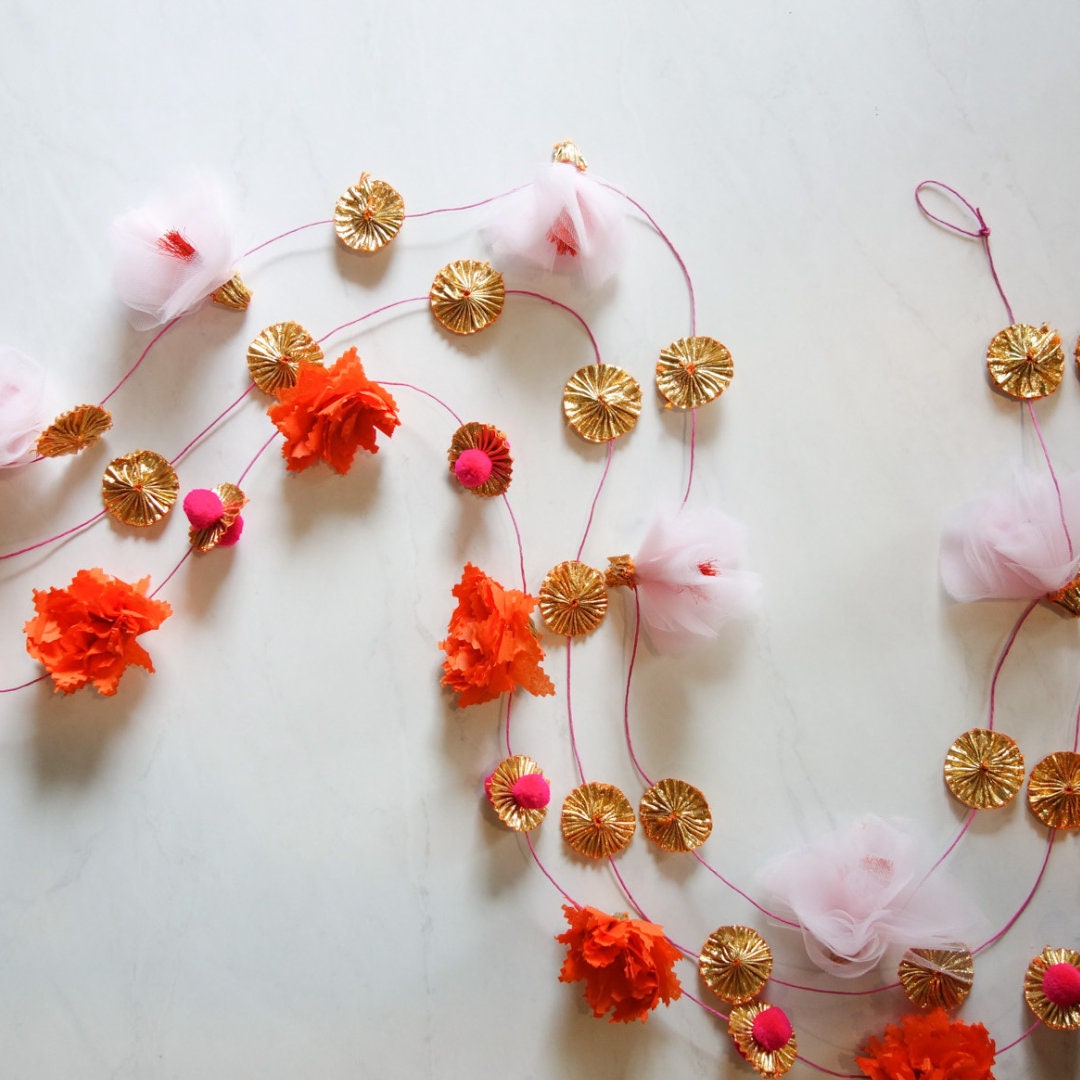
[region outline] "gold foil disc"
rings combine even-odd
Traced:
[[[495,321],[502,311],[505,297],[505,288],[502,275],[487,263],[474,260],[459,260],[444,266],[434,278],[429,295],[432,312],[437,321],[453,333],[465,335],[480,331]]]
[[[1054,603],[1074,618],[1080,618],[1080,573],[1074,579],[1061,589],[1046,596],[1047,601]]]
[[[565,163],[573,165],[581,172],[587,171],[588,165],[579,148],[571,140],[565,140],[555,144],[552,151],[552,162]]]
[[[993,339],[987,352],[987,364],[991,379],[1004,394],[1017,399],[1035,399],[1048,396],[1058,389],[1064,374],[1065,358],[1059,334],[1044,323],[1040,328],[1025,324],[1015,324],[1001,331]]]
[[[730,383],[733,375],[733,365],[730,352],[722,343],[710,337],[698,336],[677,340],[661,351],[656,368],[656,384],[668,407],[673,406],[684,409],[693,409],[709,403],[722,394]]]
[[[706,985],[721,998],[731,1004],[738,1005],[748,1002],[759,994],[770,976],[773,964],[771,951],[767,943],[756,930],[746,926],[730,925],[721,927],[713,932],[702,947],[699,959],[699,972]]]
[[[223,512],[218,521],[204,529],[196,529],[193,525],[189,529],[189,541],[192,547],[201,552],[206,552],[217,546],[227,531],[233,525],[248,501],[242,490],[233,483],[224,483],[216,486],[213,490],[222,502]]]
[[[788,1072],[796,1059],[797,1051],[797,1041],[794,1033],[785,1045],[772,1052],[765,1050],[755,1039],[753,1033],[753,1022],[757,1015],[773,1007],[763,1002],[751,1002],[732,1007],[729,1017],[729,1033],[742,1054],[761,1076],[768,1078],[780,1077]]]
[[[621,790],[611,784],[594,782],[581,785],[569,794],[563,804],[561,816],[561,829],[566,842],[578,854],[595,859],[613,856],[628,845],[637,827],[633,809]]]
[[[642,397],[640,385],[630,374],[618,367],[597,364],[584,367],[575,372],[564,388],[563,405],[565,415],[572,428],[585,439],[594,442],[604,442],[622,436],[634,427],[641,409]]]
[[[1071,829],[1080,828],[1080,755],[1071,751],[1060,751],[1049,755],[1037,764],[1032,771],[1028,786],[1028,802],[1033,813],[1047,826],[1057,829]]]
[[[961,735],[949,748],[944,765],[945,782],[955,797],[968,806],[978,809],[999,808],[1009,803],[1021,788],[1025,775],[1023,756],[1016,742],[1010,737],[991,730],[976,728]]]
[[[974,965],[972,955],[967,949],[910,949],[903,957],[899,965],[898,977],[908,998],[916,1007],[928,1009],[941,1007],[950,1010],[957,1008],[969,995],[973,982]]]
[[[540,611],[545,624],[556,634],[572,637],[588,633],[600,625],[606,613],[608,602],[603,575],[598,571],[578,561],[566,561],[555,566],[544,579],[538,594]]]
[[[55,457],[79,453],[98,441],[103,434],[112,427],[111,413],[99,406],[83,404],[60,415],[39,436],[36,447],[37,453],[44,457]]]
[[[680,779],[667,778],[658,781],[645,791],[639,806],[639,815],[646,837],[668,852],[688,852],[697,848],[708,839],[713,825],[710,809],[702,791]]]
[[[605,583],[608,588],[623,587],[634,588],[636,583],[635,573],[636,569],[633,559],[628,555],[621,555],[609,557],[609,564],[605,576]]]
[[[512,459],[509,453],[509,447],[505,434],[493,426],[471,421],[458,428],[453,437],[448,453],[449,467],[452,473],[458,459],[466,450],[477,449],[486,454],[492,463],[491,473],[485,482],[468,490],[474,494],[489,497],[503,494],[510,485],[512,473]]]
[[[264,329],[250,344],[247,354],[247,364],[252,378],[258,387],[266,393],[275,396],[283,389],[295,385],[299,366],[304,363],[314,363],[323,360],[323,350],[307,331],[298,323],[289,321],[274,324]]]
[[[243,311],[249,307],[252,296],[251,290],[247,287],[238,272],[211,294],[212,302],[232,310]]]
[[[350,187],[340,196],[335,207],[334,224],[339,239],[348,247],[356,251],[373,252],[383,247],[397,235],[405,219],[405,209],[402,197],[392,186],[380,180],[373,179],[365,171],[355,186]]]
[[[526,832],[536,828],[545,818],[548,807],[531,808],[523,807],[514,796],[513,785],[525,775],[544,775],[537,763],[527,756],[517,755],[503,760],[491,775],[488,784],[489,798],[496,813],[502,822],[512,830]]]
[[[179,481],[175,470],[167,459],[152,451],[138,450],[132,453],[113,459],[106,468],[102,482],[102,490],[105,507],[109,514],[124,524],[142,527],[152,525],[166,516],[178,497]]]
[[[1058,964],[1068,964],[1074,967],[1080,967],[1080,952],[1065,948],[1056,949],[1048,946],[1030,964],[1025,976],[1024,995],[1028,1005],[1041,1022],[1054,1030],[1074,1030],[1080,1028],[1080,1005],[1057,1005],[1047,997],[1044,988],[1044,979],[1047,969]]]

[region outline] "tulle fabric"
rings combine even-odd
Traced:
[[[206,300],[213,291],[232,277],[238,255],[222,189],[216,180],[202,173],[190,173],[171,187],[155,195],[148,204],[115,220],[110,234],[114,255],[114,282],[121,299],[132,309],[128,318],[137,329],[151,329],[191,310]],[[191,257],[180,257],[161,241],[171,234],[178,234],[195,252]]]
[[[26,464],[34,458],[37,437],[47,422],[45,394],[46,378],[44,371],[36,362],[14,349],[0,347],[0,468],[15,468]]]
[[[522,266],[563,273],[578,273],[587,287],[599,287],[616,272],[624,254],[626,212],[622,199],[596,179],[567,163],[556,162],[543,167],[532,184],[497,203],[484,232],[494,259],[501,269],[514,269]]]
[[[1050,477],[1026,471],[1017,477],[1012,487],[961,506],[952,513],[944,530],[940,555],[940,569],[943,586],[954,599],[964,602],[986,599],[1038,599],[1070,583],[1080,565],[1080,474],[1060,480],[1061,503]],[[1062,515],[1070,533],[1068,538],[1062,523]],[[1070,537],[1076,554],[1069,554]]]
[[[737,569],[745,548],[742,525],[715,508],[684,509],[661,512],[653,521],[633,562],[643,628],[652,646],[662,654],[686,653],[714,638],[724,622],[743,616],[755,608],[759,592],[758,575]]]
[[[960,944],[978,925],[981,918],[941,868],[923,880],[932,862],[902,822],[869,817],[823,836],[807,846],[781,857],[763,871],[762,882],[777,903],[801,925],[805,947],[810,960],[822,970],[843,978],[856,978],[875,967],[890,947],[928,947]]]

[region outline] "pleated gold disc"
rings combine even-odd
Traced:
[[[585,439],[594,442],[604,442],[624,435],[635,426],[641,409],[642,397],[640,385],[629,373],[615,366],[597,364],[580,368],[566,383],[563,396],[564,413],[572,428]]]
[[[579,148],[570,140],[564,140],[554,145],[552,152],[552,161],[555,162],[571,164],[583,173],[589,167]]]
[[[1080,952],[1065,948],[1052,948],[1048,946],[1030,964],[1025,976],[1024,995],[1028,1005],[1041,1022],[1054,1030],[1074,1030],[1080,1028],[1080,1004],[1063,1006],[1056,1004],[1046,996],[1043,986],[1047,969],[1061,963],[1080,968]]]
[[[245,284],[238,272],[211,294],[211,301],[230,310],[243,311],[249,307],[253,293]]]
[[[273,324],[265,328],[250,344],[247,354],[247,363],[252,379],[261,390],[268,394],[276,396],[281,390],[296,385],[298,367],[304,363],[314,363],[323,360],[323,351],[306,329],[296,322],[289,321]]]
[[[492,465],[491,473],[486,481],[479,485],[468,489],[471,493],[481,496],[490,497],[504,494],[511,482],[513,464],[505,434],[493,426],[470,421],[458,428],[453,437],[448,453],[449,466],[452,473],[459,456],[467,450],[478,449],[487,455]]]
[[[587,633],[599,626],[605,616],[608,604],[604,575],[583,563],[576,561],[566,561],[555,566],[544,579],[538,594],[540,612],[546,625],[556,634],[572,637]]]
[[[607,570],[605,576],[605,583],[608,588],[623,587],[634,588],[636,584],[636,567],[632,557],[627,554],[609,557]]]
[[[1025,773],[1023,756],[1017,744],[1011,737],[991,730],[976,728],[961,735],[949,748],[944,765],[945,782],[955,797],[968,806],[978,809],[999,808],[1009,803],[1016,795],[1023,784]]]
[[[911,949],[902,957],[898,970],[898,977],[908,998],[916,1007],[928,1009],[940,1007],[949,1010],[957,1008],[969,995],[973,982],[974,965],[972,955],[967,949]]]
[[[103,434],[112,427],[111,414],[101,406],[85,404],[76,407],[60,415],[38,437],[36,448],[38,454],[45,457],[56,457],[79,453],[98,441]]]
[[[1045,397],[1057,390],[1063,378],[1065,361],[1060,335],[1046,324],[1038,328],[1025,324],[1014,324],[1001,331],[993,339],[987,352],[987,364],[990,376],[997,388],[1010,397],[1024,400]]]
[[[709,837],[713,824],[707,800],[699,789],[679,779],[667,778],[655,783],[645,791],[639,806],[639,815],[645,835],[660,847],[671,852],[689,852],[703,844]]]
[[[1073,618],[1080,618],[1080,574],[1061,589],[1048,595],[1045,599],[1057,605]]]
[[[729,1017],[729,1032],[740,1052],[761,1076],[768,1078],[779,1077],[788,1072],[796,1060],[797,1042],[794,1033],[785,1045],[772,1052],[766,1051],[753,1037],[753,1023],[756,1015],[773,1007],[763,1002],[750,1002],[732,1007]]]
[[[366,171],[361,176],[357,184],[348,188],[339,198],[335,207],[334,224],[339,239],[350,249],[370,253],[382,248],[397,235],[405,219],[405,209],[402,197],[392,186],[380,180],[372,179]]]
[[[488,789],[489,797],[496,814],[507,827],[515,831],[526,832],[536,828],[545,818],[548,807],[531,808],[523,807],[514,796],[513,785],[525,775],[543,775],[538,764],[526,755],[516,755],[503,760],[490,776]]]
[[[637,826],[632,807],[621,790],[611,784],[594,782],[582,785],[570,792],[563,804],[561,816],[561,829],[566,842],[578,854],[595,859],[615,855],[629,844]]]
[[[1032,771],[1028,786],[1028,802],[1033,813],[1045,824],[1056,829],[1071,829],[1080,828],[1080,755],[1071,751],[1061,751],[1050,754],[1036,765]]]
[[[434,278],[429,295],[432,312],[437,321],[451,332],[463,335],[475,333],[487,327],[497,319],[503,308],[505,297],[505,288],[502,275],[486,262],[471,260],[458,260],[443,267]]]
[[[730,352],[722,343],[710,337],[697,336],[679,339],[661,351],[656,368],[656,384],[668,407],[674,406],[683,409],[694,409],[709,403],[722,394],[730,383],[733,375],[733,365]]]
[[[706,985],[721,998],[731,1004],[738,1005],[750,1001],[760,993],[771,974],[773,959],[769,946],[757,931],[749,927],[738,925],[722,926],[713,932],[702,947],[699,959],[699,972]]]
[[[193,526],[189,527],[189,544],[200,552],[206,552],[216,547],[229,529],[236,521],[248,501],[242,490],[233,483],[224,483],[216,486],[213,490],[222,502],[223,512],[218,521],[203,529],[197,529]]]
[[[154,524],[169,513],[179,494],[179,480],[175,470],[168,460],[153,451],[139,450],[113,459],[106,468],[102,482],[102,491],[105,507],[109,514],[124,524],[142,527]]]

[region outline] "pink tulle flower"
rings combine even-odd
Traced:
[[[549,271],[579,273],[587,286],[596,287],[604,283],[616,270],[623,256],[626,211],[621,198],[596,179],[569,162],[555,162],[543,167],[532,184],[500,201],[485,231],[493,256],[503,267],[512,268],[517,264]]]
[[[12,468],[24,465],[34,459],[37,436],[46,425],[48,418],[45,412],[45,374],[38,364],[12,348],[0,348],[0,468]]]
[[[222,190],[214,178],[193,172],[167,190],[159,193],[145,206],[122,216],[114,222],[111,238],[114,251],[114,281],[121,299],[132,309],[130,320],[137,329],[145,329],[164,323],[195,308],[233,276],[237,252]]]
[[[978,916],[940,868],[923,880],[932,862],[901,823],[869,817],[823,836],[807,846],[781,857],[763,872],[763,884],[801,926],[808,956],[816,966],[839,977],[855,978],[874,968],[890,947],[933,947],[959,944],[973,930]]]
[[[954,599],[965,602],[986,599],[1037,599],[1061,588],[1072,580],[1080,565],[1080,474],[1060,480],[1061,501],[1050,478],[1028,471],[1019,475],[1011,489],[997,492],[957,508],[949,517],[943,536],[940,555],[940,570],[944,588]]]
[[[654,519],[634,560],[634,578],[640,604],[642,624],[653,647],[662,654],[683,653],[716,637],[720,626],[731,619],[742,616],[754,608],[760,587],[757,575],[737,569],[744,547],[742,525],[715,508],[685,509],[661,513]]]

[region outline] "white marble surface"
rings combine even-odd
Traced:
[[[1005,319],[978,248],[922,221],[910,193],[928,175],[955,183],[988,214],[1002,277],[1021,321],[1054,323],[1071,344],[1080,326],[1077,10],[1072,3],[622,3],[319,5],[193,3],[47,7],[9,0],[4,6],[1,337],[51,368],[56,407],[101,396],[143,347],[111,293],[106,232],[111,218],[189,162],[217,169],[235,189],[240,236],[252,243],[328,212],[362,168],[392,181],[414,211],[469,202],[525,181],[556,138],[574,137],[597,170],[647,205],[682,250],[698,284],[700,328],[729,344],[737,366],[730,393],[701,415],[695,496],[746,521],[763,610],[698,660],[668,666],[646,651],[636,680],[633,721],[645,767],[699,784],[718,820],[707,857],[751,892],[762,860],[854,814],[908,815],[937,856],[962,820],[939,779],[945,747],[985,717],[989,673],[1017,605],[950,606],[936,585],[936,547],[944,515],[1038,450],[1016,409],[987,390],[981,356]],[[456,711],[438,685],[439,641],[465,558],[510,581],[517,565],[506,514],[452,491],[440,464],[452,428],[436,408],[401,390],[402,429],[344,479],[320,469],[291,478],[271,453],[249,475],[248,530],[239,548],[188,561],[166,590],[176,615],[146,641],[158,673],[129,672],[116,699],[54,698],[44,685],[0,701],[0,1056],[10,1077],[749,1077],[720,1025],[686,999],[633,1027],[593,1021],[576,988],[558,984],[560,898],[482,805],[479,779],[500,757],[498,706]],[[266,323],[292,317],[320,332],[393,298],[421,294],[444,261],[481,254],[476,213],[413,221],[382,257],[358,260],[315,229],[253,256],[242,268],[256,295],[247,316],[206,309],[176,328],[117,397],[108,451],[151,445],[170,455],[243,388],[245,343]],[[591,356],[581,329],[555,310],[517,297],[488,334],[452,342],[421,313],[379,318],[353,337],[374,377],[413,381],[511,432],[517,462],[513,490],[532,585],[576,548],[603,455],[563,432],[561,383]],[[177,516],[145,536],[103,523],[65,543],[0,565],[0,684],[34,676],[21,636],[32,588],[64,583],[83,565],[160,581],[184,551],[185,523]],[[605,355],[648,382],[657,348],[688,331],[683,282],[663,245],[635,220],[625,267],[612,290],[584,298],[560,280],[541,285],[588,316]],[[1032,906],[980,965],[965,1013],[1007,1044],[1030,1024],[1019,986],[1028,960],[1046,944],[1078,945],[1076,837],[1061,836]],[[1032,762],[1069,744],[1077,697],[1077,626],[1042,608],[1030,620],[1000,683],[1000,721]],[[693,947],[724,922],[750,921],[769,934],[785,979],[818,982],[799,944],[693,863],[655,853],[638,837],[619,864],[642,908]],[[654,504],[685,483],[687,428],[647,397],[639,428],[619,446],[584,557],[594,563],[636,545]],[[575,709],[586,770],[639,795],[619,730],[630,613],[620,601],[602,630],[575,650]],[[949,862],[996,929],[1014,912],[1037,874],[1046,835],[1020,802],[976,824]],[[93,514],[104,449],[0,480],[2,550],[10,550]],[[849,1000],[776,989],[808,1057],[846,1073],[858,1042],[904,1010],[898,993]],[[574,783],[564,712],[563,646],[547,642],[560,697],[518,703],[515,746],[541,760],[559,799]],[[183,462],[185,488],[234,478],[269,430],[253,399]],[[551,819],[536,838],[542,857],[572,895],[602,908],[626,908],[609,870],[569,858]],[[1076,1075],[1077,1039],[1043,1030],[999,1060],[998,1080]],[[1073,376],[1038,412],[1059,469],[1080,466],[1080,391]],[[890,964],[858,986],[892,980]],[[684,963],[686,988],[707,994]]]

